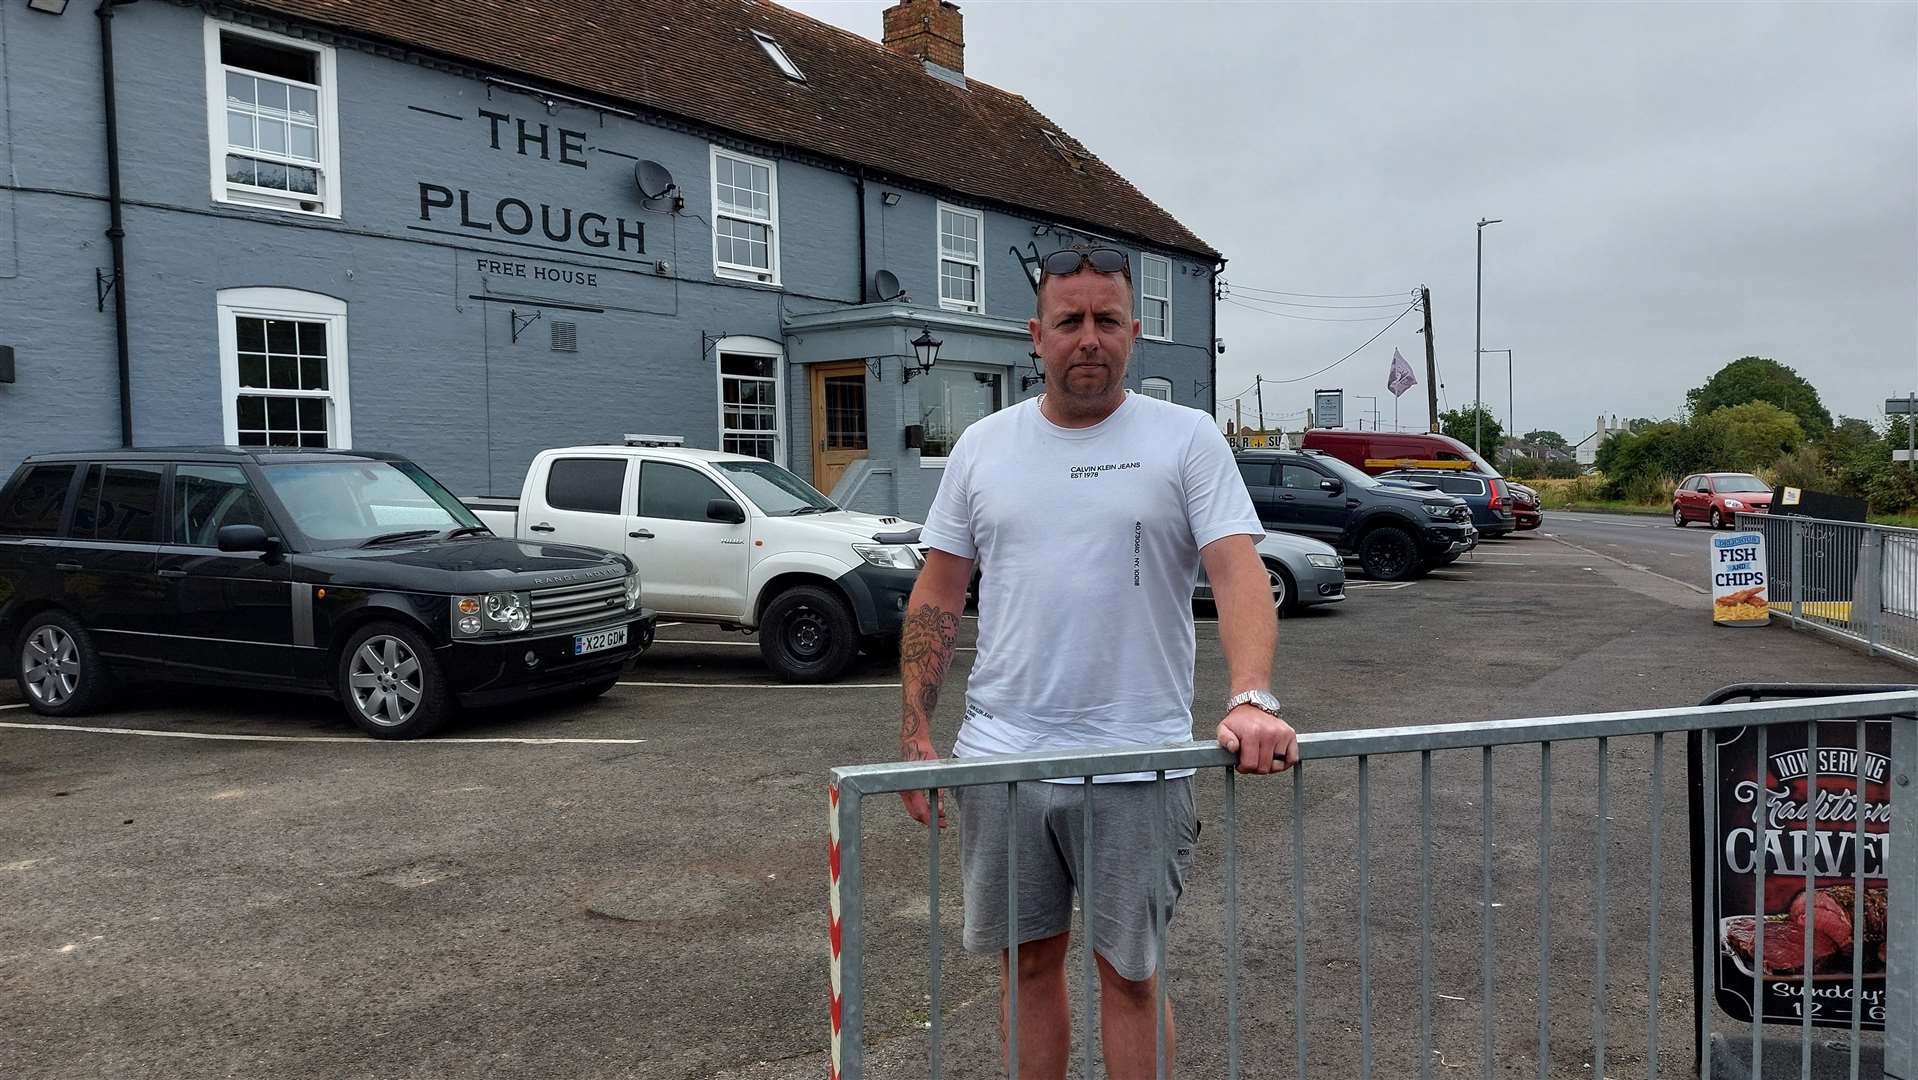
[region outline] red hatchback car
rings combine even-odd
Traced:
[[[1683,527],[1693,520],[1707,522],[1715,529],[1731,526],[1738,512],[1767,513],[1773,496],[1771,487],[1756,476],[1745,473],[1708,473],[1689,476],[1677,487],[1673,497],[1673,521],[1675,526]]]

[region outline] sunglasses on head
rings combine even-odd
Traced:
[[[1130,281],[1129,258],[1125,252],[1109,247],[1095,247],[1086,249],[1065,249],[1048,254],[1040,261],[1040,268],[1047,276],[1069,276],[1089,265],[1094,271],[1107,274],[1120,272]]]

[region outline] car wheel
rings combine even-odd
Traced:
[[[1288,571],[1277,563],[1267,563],[1265,567],[1276,613],[1280,617],[1288,616],[1296,613],[1299,607],[1296,583]]]
[[[1725,527],[1722,512],[1715,506],[1710,513],[1710,527],[1715,530],[1723,529]]]
[[[83,715],[102,704],[110,691],[112,679],[89,634],[77,620],[63,612],[49,611],[29,619],[17,641],[17,683],[26,702],[35,713],[63,717]]]
[[[336,689],[350,719],[367,734],[379,739],[411,739],[430,734],[456,711],[443,674],[429,642],[418,631],[396,622],[375,622],[360,629],[349,638],[339,657]]]
[[[775,674],[785,682],[816,683],[835,680],[853,664],[861,644],[854,619],[845,601],[834,592],[820,586],[798,585],[779,594],[767,605],[759,630],[762,657]]]
[[[1681,508],[1674,504],[1673,511],[1673,522],[1676,527],[1682,528],[1686,527],[1688,523]]]
[[[1382,526],[1369,533],[1361,540],[1358,551],[1361,569],[1367,576],[1376,580],[1393,581],[1409,580],[1417,576],[1422,566],[1413,537],[1403,529],[1393,526]]]

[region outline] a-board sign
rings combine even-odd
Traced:
[[[1713,801],[1716,825],[1701,828],[1703,871],[1712,877],[1702,927],[1715,943],[1709,968],[1715,1004],[1734,1021],[1801,1025],[1808,1011],[1815,1026],[1849,1027],[1855,1013],[1864,1029],[1884,1029],[1886,1016],[1887,900],[1886,860],[1892,839],[1889,720],[1865,721],[1862,748],[1856,721],[1828,722],[1815,725],[1770,725],[1762,734],[1756,726],[1707,732],[1702,741],[1705,767],[1699,796]]]
[[[1765,626],[1769,620],[1769,588],[1764,534],[1759,532],[1740,532],[1713,536],[1709,550],[1714,624],[1728,626]]]

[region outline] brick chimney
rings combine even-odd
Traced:
[[[960,74],[964,72],[963,18],[958,5],[947,0],[901,0],[883,12],[883,45],[894,52],[939,66]]]

